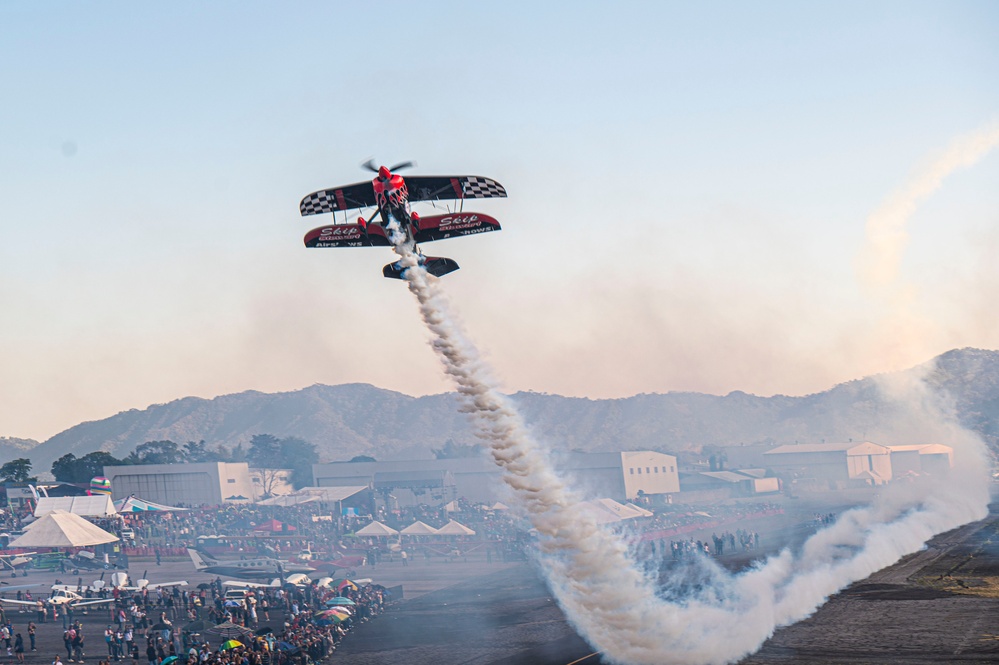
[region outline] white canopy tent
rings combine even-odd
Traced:
[[[384,537],[396,535],[400,532],[376,520],[355,532],[355,535],[360,536],[365,536]]]
[[[259,502],[258,505],[292,506],[315,502],[334,503],[342,501],[358,493],[370,489],[366,486],[332,486],[330,487],[306,487],[286,495],[275,496]]]
[[[447,524],[437,530],[437,535],[466,536],[475,535],[475,531],[451,519]]]
[[[114,515],[118,513],[109,495],[95,495],[93,496],[49,497],[39,497],[34,513],[34,517],[41,517],[55,511],[62,511],[82,516],[103,517]]]
[[[187,511],[187,508],[173,507],[144,500],[134,496],[130,496],[115,503],[115,506],[120,513],[133,512],[160,511],[158,512],[183,511]]]
[[[608,498],[604,498],[584,502],[580,505],[600,524],[613,523],[636,518],[651,516],[651,512],[631,504],[625,505]]]
[[[406,535],[414,535],[418,536],[431,535],[435,535],[439,532],[434,528],[421,521],[417,521],[412,524],[402,529],[399,533]]]
[[[41,547],[62,548],[91,546],[119,541],[118,537],[101,529],[75,514],[57,510],[49,513],[32,523],[26,532],[8,545],[12,548],[36,548]]]

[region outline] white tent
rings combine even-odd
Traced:
[[[447,503],[444,507],[447,512],[459,512],[460,510],[458,505],[456,501],[452,501]]]
[[[342,501],[358,493],[370,489],[366,486],[335,486],[331,487],[305,487],[286,495],[282,495],[259,501],[257,505],[267,505],[290,506],[314,502],[333,503]]]
[[[412,524],[402,529],[400,533],[407,535],[435,535],[439,532],[437,530],[421,521],[417,521]]]
[[[496,511],[504,511],[509,510],[508,506],[500,502],[497,502],[487,510]]]
[[[41,517],[57,510],[84,516],[102,517],[118,514],[109,495],[95,495],[93,496],[51,497],[40,497],[34,512],[34,517]]]
[[[118,537],[99,528],[77,515],[63,511],[54,511],[33,522],[30,529],[9,544],[11,548],[21,547],[26,548],[48,547],[55,548],[82,547],[119,541]]]
[[[650,512],[632,504],[625,505],[608,498],[604,498],[585,502],[580,505],[600,524],[620,522],[626,520],[650,516]]]
[[[355,535],[360,536],[368,536],[385,537],[398,534],[398,531],[376,520],[355,532]]]
[[[140,499],[140,498],[132,496],[114,503],[119,513],[154,511],[164,512],[175,511],[187,511],[187,508],[174,507]]]
[[[462,536],[475,535],[475,531],[451,519],[447,524],[437,530],[437,535],[447,535]]]

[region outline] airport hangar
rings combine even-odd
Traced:
[[[314,484],[319,487],[365,485],[384,495],[391,494],[400,505],[447,502],[459,497],[472,502],[491,503],[504,500],[507,489],[501,479],[502,471],[487,455],[471,458],[370,462],[338,462],[313,465]],[[630,500],[645,496],[669,495],[681,491],[676,456],[650,451],[553,454],[553,466],[588,497],[607,497]]]
[[[881,485],[910,474],[943,473],[952,466],[953,448],[939,444],[903,445],[883,445],[870,442],[851,442],[784,445],[762,453],[766,467],[773,469],[780,476],[793,475],[798,478],[828,483],[830,487],[846,487],[858,485]]]
[[[104,466],[104,475],[111,481],[112,495],[115,501],[135,495],[145,500],[170,506],[219,505],[226,503],[250,503],[259,499],[259,492],[252,481],[248,463],[205,462],[197,463]]]

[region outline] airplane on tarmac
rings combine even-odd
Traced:
[[[495,180],[480,176],[415,176],[404,179],[394,171],[414,166],[413,162],[404,162],[389,168],[384,166],[376,167],[371,159],[363,167],[378,174],[373,180],[319,191],[307,195],[300,203],[301,216],[333,213],[333,224],[312,230],[305,237],[306,248],[392,246],[391,232],[388,228],[391,220],[397,221],[406,243],[410,243],[419,263],[431,274],[439,277],[459,269],[458,263],[449,258],[425,257],[415,244],[460,236],[500,230],[499,222],[488,215],[463,211],[463,205],[456,212],[425,217],[410,211],[409,202],[461,201],[471,198],[494,198],[507,196],[505,188]],[[358,217],[355,223],[336,224],[336,212],[344,211],[344,223],[348,210],[376,207],[372,215],[380,215],[381,221],[366,221],[364,217]],[[383,267],[383,275],[389,278],[404,279],[405,268],[398,261]]]
[[[109,591],[116,589],[128,592],[146,589],[152,590],[180,586],[188,586],[188,581],[177,581],[158,583],[149,583],[144,574],[143,578],[137,580],[133,586],[129,584],[129,577],[127,572],[116,572],[112,574],[109,582],[104,581],[104,573],[88,587],[82,588],[78,585],[61,584],[52,586],[55,588],[82,593],[88,589],[94,593],[99,593],[105,589]]]
[[[26,566],[32,561],[36,552],[28,552],[28,553],[5,555],[0,555],[0,569],[5,569],[10,571],[12,577],[16,577],[18,568]],[[27,577],[27,571],[23,570],[22,575]]]
[[[242,589],[255,589],[282,588],[286,585],[307,586],[312,583],[312,579],[308,575],[301,573],[293,573],[288,575],[284,576],[282,584],[282,578],[278,577],[273,579],[268,583],[247,582],[234,580],[228,580],[221,582],[224,586]]]
[[[25,606],[35,608],[39,599],[47,606],[56,606],[67,605],[75,608],[92,606],[112,603],[116,602],[114,598],[100,599],[88,599],[76,592],[61,587],[66,585],[53,586],[51,595],[49,597],[32,600],[18,600],[14,599],[0,598],[0,603]]]
[[[192,560],[197,571],[223,576],[227,576],[242,579],[262,579],[285,578],[294,573],[309,573],[314,571],[308,566],[284,561],[272,558],[262,558],[221,561],[202,551],[188,548],[188,553]]]

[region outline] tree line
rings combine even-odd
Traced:
[[[79,457],[70,452],[53,462],[51,472],[57,481],[73,483],[86,483],[96,476],[101,476],[105,466],[215,462],[247,462],[250,467],[268,470],[290,469],[289,481],[298,489],[312,483],[312,464],[318,462],[318,453],[315,445],[297,437],[279,438],[269,434],[257,434],[252,437],[248,447],[238,444],[230,448],[220,445],[211,448],[204,440],[179,445],[171,440],[151,441],[140,444],[128,455],[120,459],[105,451],[95,451]],[[0,466],[0,482],[23,483],[37,482],[37,478],[30,475],[32,466],[29,458],[19,458]],[[265,488],[273,483],[276,477],[269,482],[264,478]]]

